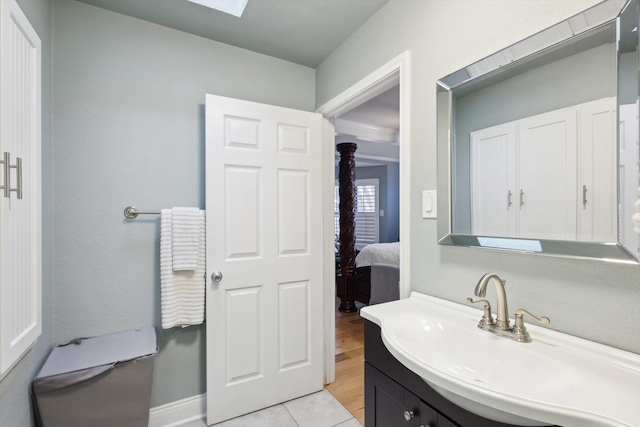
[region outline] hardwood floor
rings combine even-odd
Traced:
[[[336,377],[334,383],[325,386],[359,422],[364,426],[364,321],[357,312],[353,313],[343,313],[336,310]],[[358,308],[362,307],[358,303]]]

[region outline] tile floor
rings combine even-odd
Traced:
[[[328,390],[322,391],[290,401],[233,419],[214,425],[218,427],[346,427],[362,427],[359,421],[352,416]],[[206,423],[202,420],[185,424],[180,427],[205,427]]]

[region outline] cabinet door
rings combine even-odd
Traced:
[[[393,380],[366,362],[365,367],[365,386],[366,390],[365,415],[365,427],[460,427],[443,416],[415,395]]]
[[[40,122],[40,40],[14,0],[0,0],[0,46],[2,54],[0,61],[0,153],[4,164],[0,166],[0,185],[6,187],[0,194],[0,377],[6,373],[34,343],[41,331],[41,231]],[[12,190],[6,195],[7,186]]]
[[[636,212],[635,203],[638,198],[638,188],[634,184],[638,178],[639,139],[637,123],[638,115],[638,103],[633,104],[621,105],[618,112],[619,116],[619,171],[620,187],[619,191],[621,215],[620,228],[620,238],[626,247],[635,254],[640,254],[640,236],[634,232],[632,217]]]
[[[366,390],[365,417],[365,426],[370,427],[420,427],[421,423],[420,415],[421,413],[421,403],[418,397],[409,392],[403,387],[380,372],[369,364],[365,364],[365,373],[366,379],[365,384]]]
[[[568,108],[535,116],[519,121],[519,134],[518,139],[519,179],[518,202],[520,211],[519,226],[519,236],[525,238],[568,240],[576,240],[577,217],[577,189],[576,108]]]
[[[508,237],[516,236],[518,211],[513,202],[517,186],[516,177],[516,126],[512,122],[476,131],[471,133],[471,174],[472,234],[485,236]]]
[[[615,242],[617,238],[617,213],[616,150],[616,109],[615,98],[606,98],[579,105],[578,110],[580,121],[579,166],[578,241]],[[622,129],[623,118],[628,110],[621,105],[619,116],[621,120],[620,139],[620,164],[630,165],[632,173],[636,171],[637,153],[635,139],[628,147],[635,157],[632,162],[625,162],[622,150],[625,146],[626,132]],[[625,182],[637,182],[637,177],[619,181],[623,187]],[[624,188],[620,188],[621,205],[623,201]],[[635,105],[632,105],[632,116],[635,123]],[[631,191],[638,192],[634,185]]]

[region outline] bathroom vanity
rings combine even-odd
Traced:
[[[440,395],[416,374],[407,368],[391,355],[382,341],[380,327],[371,321],[365,321],[365,426],[370,427],[396,427],[400,426],[431,427],[506,427],[512,425],[486,419],[457,406]]]
[[[396,427],[404,425],[419,427],[503,427],[507,426],[640,427],[640,355],[575,337],[532,324],[526,324],[531,340],[521,341],[479,327],[479,320],[484,320],[481,310],[413,291],[409,298],[362,308],[361,315],[365,320],[365,419],[367,427]]]

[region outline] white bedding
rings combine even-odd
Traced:
[[[399,265],[400,251],[399,242],[395,242],[391,243],[387,243],[371,244],[364,247],[358,254],[355,259],[356,267],[370,266],[374,263],[382,263],[395,265]]]

